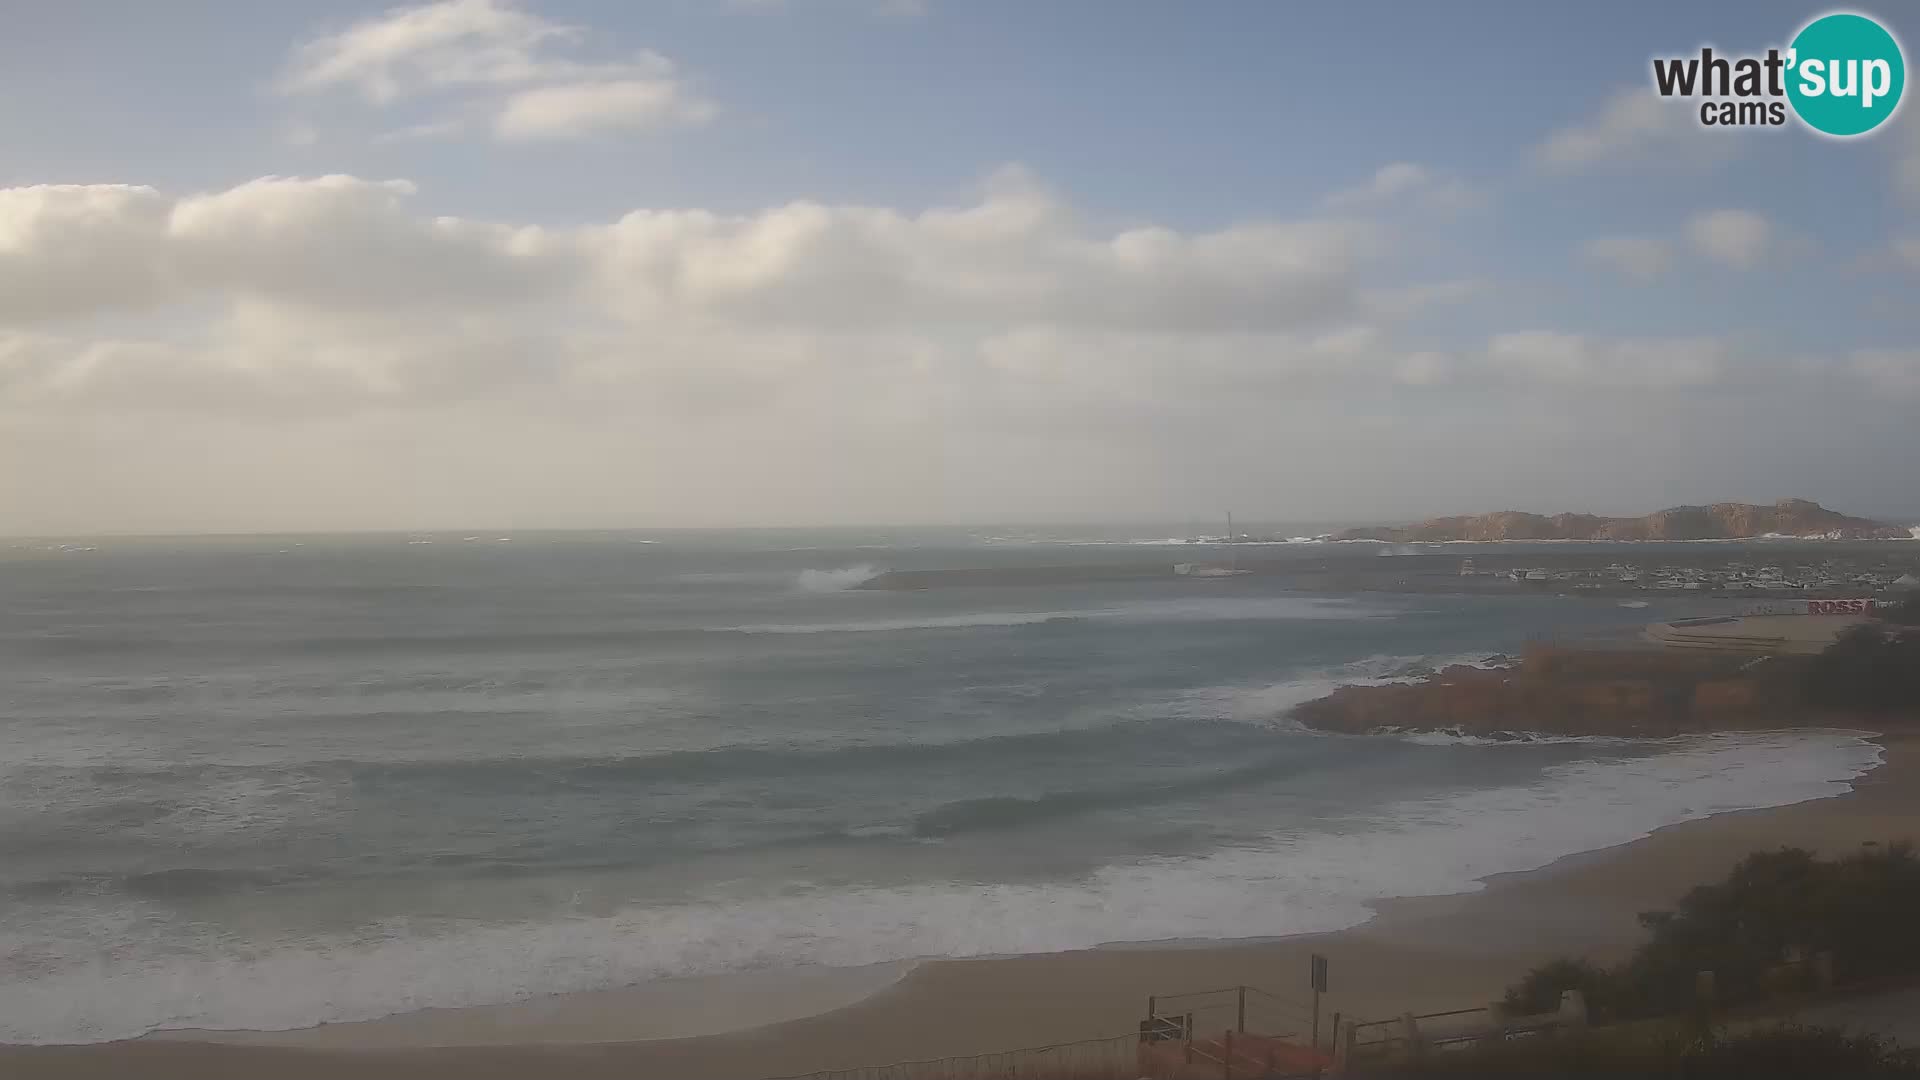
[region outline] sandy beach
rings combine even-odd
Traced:
[[[1116,948],[987,959],[931,961],[912,968],[850,972],[830,984],[764,982],[756,993],[733,992],[731,1017],[792,1018],[728,1033],[661,1039],[665,1031],[712,1031],[727,1020],[689,1015],[671,1002],[698,988],[655,987],[482,1009],[419,1013],[297,1032],[184,1035],[80,1046],[0,1047],[0,1072],[18,1077],[336,1077],[515,1077],[549,1075],[735,1080],[1118,1035],[1133,1029],[1147,996],[1242,983],[1290,994],[1304,990],[1310,953],[1331,958],[1331,987],[1323,1009],[1370,1017],[1477,1005],[1496,996],[1507,982],[1544,958],[1571,953],[1607,960],[1629,950],[1639,937],[1635,913],[1669,904],[1689,887],[1715,878],[1751,850],[1797,845],[1828,854],[1920,835],[1920,740],[1882,738],[1886,761],[1841,796],[1770,809],[1729,813],[1666,828],[1633,843],[1563,859],[1539,870],[1490,878],[1478,893],[1391,901],[1367,924],[1344,932],[1266,942],[1185,948]],[[621,1014],[655,1017],[626,1024]]]

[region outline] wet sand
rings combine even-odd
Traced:
[[[1730,813],[1670,827],[1626,845],[1570,857],[1538,870],[1490,878],[1478,893],[1386,902],[1370,923],[1341,933],[1193,948],[1123,948],[921,964],[887,987],[832,1011],[724,1034],[636,1041],[580,1041],[615,1028],[628,1040],[660,1030],[641,1019],[624,1029],[621,1009],[643,1010],[647,988],[607,995],[578,995],[495,1009],[438,1011],[292,1033],[256,1033],[218,1043],[171,1037],[82,1046],[0,1047],[0,1076],[29,1078],[228,1078],[418,1080],[552,1076],[742,1080],[822,1069],[1031,1046],[1128,1033],[1143,1013],[1147,996],[1242,983],[1268,988],[1304,1006],[1309,954],[1328,955],[1332,974],[1322,1012],[1373,1017],[1482,1005],[1530,966],[1558,954],[1615,959],[1640,940],[1636,913],[1669,905],[1688,888],[1717,878],[1749,851],[1795,845],[1831,855],[1920,835],[1920,740],[1882,738],[1887,760],[1845,795],[1785,807]],[[802,981],[788,987],[800,1000],[755,1001],[753,1008],[784,1006],[789,1016],[844,1002]],[[871,987],[842,986],[855,997]]]

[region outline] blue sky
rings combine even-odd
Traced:
[[[1651,100],[1650,56],[1781,44],[1819,8],[1797,4],[1359,5],[801,0],[455,3],[433,6],[182,3],[21,5],[0,37],[0,186],[16,193],[0,210],[0,284],[111,278],[74,260],[155,267],[127,287],[0,310],[0,488],[19,508],[11,531],[100,528],[401,527],[488,521],[567,524],[719,524],[1203,513],[1222,501],[1283,517],[1375,516],[1489,508],[1633,510],[1690,499],[1807,495],[1868,513],[1920,509],[1890,458],[1912,459],[1919,317],[1909,300],[1920,265],[1920,125],[1910,107],[1875,136],[1842,142],[1788,129],[1714,133]],[[1118,235],[1140,228],[1221,242],[1164,264],[1106,266],[1142,289],[1125,327],[1048,303],[1103,286],[1069,279]],[[684,482],[663,467],[627,502],[553,491],[531,460],[572,476],[590,461],[674,458],[696,398],[701,426],[740,450],[704,458]],[[1395,474],[1437,441],[1469,453],[1532,441],[1543,459],[1438,488]],[[1048,207],[992,258],[917,217],[931,209],[1029,205]],[[732,266],[751,255],[754,279],[716,296],[650,293],[631,268]],[[698,212],[733,223],[700,242],[613,229],[633,210]],[[1668,430],[1609,479],[1574,482],[1609,436],[1656,424]],[[479,247],[395,257],[393,245],[444,215],[470,224]],[[1357,429],[1378,448],[1306,478],[1278,464]],[[83,213],[44,185],[136,185],[154,194]],[[222,445],[275,455],[304,497],[271,485],[272,467],[237,474]],[[1239,436],[1210,456],[1191,447],[1210,423],[1251,428],[1266,415],[1287,433]],[[1843,433],[1778,435],[1808,407],[1854,416]],[[170,221],[133,256],[102,214]],[[446,284],[496,257],[510,296]],[[616,385],[635,400],[623,423],[579,404]],[[198,234],[183,234],[181,200],[224,194]],[[341,305],[358,257],[386,291]],[[325,187],[245,188],[257,178],[352,178]],[[1906,41],[1920,40],[1914,16],[1894,6],[1876,13]],[[291,425],[300,444],[262,451],[259,433]],[[1229,303],[1235,259],[1247,259],[1249,294]],[[946,275],[967,274],[923,293],[899,274]],[[515,355],[475,359],[479,342],[519,341]],[[387,458],[329,449],[388,438]],[[319,261],[294,218],[339,250]],[[1006,456],[976,463],[958,448],[991,442]],[[413,288],[460,305],[425,315]],[[1015,484],[1007,461],[1048,463]],[[1268,312],[1258,292],[1301,293]],[[469,336],[426,343],[454,323]],[[1113,484],[1114,462],[1143,480]]]

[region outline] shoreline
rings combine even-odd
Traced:
[[[1537,869],[1488,876],[1471,892],[1376,901],[1367,922],[1333,933],[1212,944],[1113,946],[1068,952],[918,962],[841,984],[842,997],[790,983],[804,1015],[721,1033],[607,1042],[552,1037],[577,998],[599,998],[598,1024],[622,1024],[660,984],[590,995],[562,995],[506,1006],[427,1011],[293,1032],[239,1033],[169,1033],[120,1042],[47,1046],[0,1046],[0,1072],[27,1077],[248,1077],[272,1072],[281,1080],[332,1077],[349,1068],[366,1079],[526,1076],[561,1068],[574,1077],[668,1075],[695,1080],[735,1080],[1112,1036],[1132,1031],[1148,995],[1243,983],[1284,991],[1304,984],[1308,954],[1321,951],[1332,959],[1332,983],[1324,1011],[1373,1016],[1480,1005],[1536,963],[1566,953],[1610,962],[1642,940],[1636,913],[1669,905],[1689,887],[1717,878],[1749,851],[1790,845],[1832,854],[1920,835],[1920,738],[1899,734],[1873,736],[1882,761],[1839,794],[1771,808],[1732,811],[1671,825],[1627,843],[1566,856]],[[395,1033],[424,1023],[436,1025],[447,1042],[435,1045],[391,1041]],[[386,1042],[364,1037],[378,1024],[387,1029]],[[527,1014],[505,1022],[487,1012]],[[320,1044],[298,1039],[325,1031]]]

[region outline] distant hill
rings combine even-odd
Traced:
[[[1749,538],[1771,534],[1801,537],[1858,538],[1907,538],[1909,531],[1871,520],[1848,516],[1803,499],[1783,499],[1771,505],[1726,502],[1702,506],[1677,506],[1640,517],[1609,517],[1570,513],[1547,516],[1516,511],[1435,518],[1408,526],[1356,528],[1338,534],[1338,539],[1367,539],[1397,542],[1563,540],[1693,540]]]

